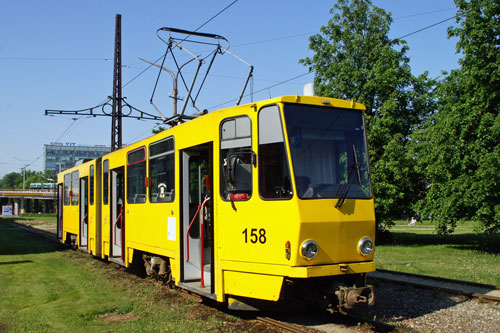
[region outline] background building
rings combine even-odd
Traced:
[[[103,145],[96,145],[92,146],[84,145],[78,145],[75,143],[66,143],[52,142],[49,144],[44,144],[44,155],[43,166],[44,170],[54,171],[56,174],[74,166],[76,161],[83,159],[94,159],[102,156],[111,151],[111,148]]]

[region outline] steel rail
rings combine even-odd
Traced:
[[[500,297],[486,294],[481,294],[463,290],[440,286],[431,285],[420,282],[415,282],[404,280],[399,280],[395,278],[370,276],[371,278],[386,282],[413,286],[418,288],[434,290],[439,290],[446,293],[462,295],[471,298],[476,298],[496,302],[500,302]],[[500,290],[500,286],[459,280],[452,280],[454,279],[436,277],[424,275],[420,275],[412,273],[408,273],[377,269],[378,272],[391,274],[401,276],[405,276],[415,278],[432,280],[438,282],[453,283],[459,285],[478,287],[492,290]]]
[[[267,317],[256,317],[257,320],[271,325],[285,330],[288,332],[301,333],[306,333],[311,332],[311,331],[289,323],[279,321],[275,319]]]
[[[451,279],[447,278],[433,276],[416,274],[414,273],[408,273],[396,271],[382,269],[378,269],[375,271],[382,273],[386,273],[390,274],[407,276],[425,279],[433,280],[442,282],[446,282],[466,285],[476,287],[491,289],[496,290],[500,290],[500,286],[469,281]]]

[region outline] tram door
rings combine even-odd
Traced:
[[[80,201],[79,199],[80,206],[80,233],[79,231],[80,237],[80,247],[86,248],[88,244],[88,222],[89,218],[88,213],[88,178],[83,176],[80,180]]]
[[[57,188],[57,235],[58,239],[62,239],[62,233],[63,213],[63,185],[58,183]]]
[[[213,177],[212,154],[212,143],[209,143],[189,148],[182,151],[182,200],[181,200],[183,216],[182,228],[183,242],[183,281],[186,283],[193,283],[193,287],[200,288],[209,287],[212,294],[214,292],[212,283],[213,279],[213,214],[212,181]]]
[[[123,248],[125,224],[124,186],[124,168],[118,168],[111,171],[111,203],[110,207],[111,211],[111,251],[110,251],[112,259],[123,261],[124,257],[124,248]]]

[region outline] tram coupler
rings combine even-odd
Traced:
[[[362,305],[366,305],[370,306],[374,305],[375,298],[374,295],[374,289],[372,285],[368,285],[363,287],[359,287],[359,288],[354,285],[353,287],[345,287],[341,286],[335,293],[338,299],[338,306],[340,311],[342,308],[349,309]]]

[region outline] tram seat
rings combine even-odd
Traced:
[[[311,181],[309,177],[303,176],[297,176],[295,177],[296,181],[296,184],[298,195],[303,198],[309,198],[313,197],[314,192],[311,186]]]
[[[129,199],[129,203],[145,203],[146,201],[146,194],[135,194],[134,197],[133,197]]]

